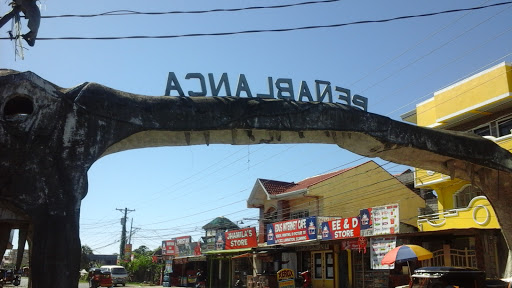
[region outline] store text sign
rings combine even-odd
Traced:
[[[312,216],[307,218],[297,219],[273,223],[267,225],[267,245],[278,244],[282,244],[305,241],[310,240],[317,239],[317,230],[316,217]]]
[[[225,250],[257,247],[256,229],[253,227],[251,228],[245,228],[245,229],[229,231],[225,232]]]
[[[187,91],[187,96],[207,96],[210,91],[210,96],[223,96],[219,93],[224,89],[225,93],[224,96],[233,96],[232,91],[235,91],[234,97],[278,99],[282,99],[303,102],[324,102],[345,104],[366,111],[368,107],[368,98],[355,94],[353,96],[349,89],[337,86],[333,87],[329,81],[321,80],[315,80],[312,85],[305,81],[300,81],[299,85],[295,86],[292,79],[267,77],[264,93],[252,93],[249,82],[244,74],[240,74],[236,86],[231,87],[227,73],[223,73],[221,77],[216,80],[213,73],[208,73],[208,82],[202,73],[187,73],[184,79],[180,81],[174,72],[169,72],[165,92],[165,96],[172,96],[175,94],[182,97],[186,96],[182,84],[195,85],[199,84],[199,88]],[[207,83],[209,84],[209,90],[208,92]]]
[[[322,233],[322,240],[342,239],[358,237],[360,236],[360,222],[358,217],[352,217],[346,218],[338,219],[326,222],[323,222],[321,227]]]
[[[277,272],[278,287],[281,288],[295,288],[295,283],[294,279],[295,279],[294,271],[290,269],[282,269]]]

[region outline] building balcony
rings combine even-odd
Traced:
[[[472,199],[468,206],[464,208],[449,209],[439,213],[418,216],[418,227],[420,231],[438,231],[452,229],[466,229],[470,228],[485,229],[500,229],[495,213],[490,203],[485,196],[479,196]]]
[[[442,183],[448,181],[450,181],[450,177],[447,175],[441,174],[441,173],[429,170],[419,169],[421,168],[415,168],[414,175],[414,186],[417,188],[421,188],[428,187],[431,185]]]

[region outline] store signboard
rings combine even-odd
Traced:
[[[389,204],[391,205],[380,206],[372,208],[373,231],[373,235],[380,235],[395,234],[399,233],[399,204]]]
[[[295,288],[295,280],[294,271],[290,269],[282,269],[277,272],[278,287],[281,288]]]
[[[185,256],[189,256],[193,255],[192,250],[192,248],[190,244],[192,243],[191,238],[191,236],[181,236],[183,237],[178,237],[174,238],[176,242],[177,250],[177,255],[175,256],[181,256],[179,257]]]
[[[369,208],[361,209],[359,216],[361,223],[361,236],[384,235],[395,234],[399,234],[399,204],[390,204],[386,205]]]
[[[316,216],[306,218],[296,219],[268,224],[266,230],[267,228],[267,245],[278,244],[282,244],[298,242],[317,239],[317,225]]]
[[[342,239],[360,237],[360,222],[358,217],[351,217],[349,218],[345,218],[328,221],[321,224],[321,231],[323,240],[327,240]]]
[[[371,238],[370,241],[371,252],[370,256],[371,266],[372,269],[394,269],[394,264],[390,265],[382,265],[381,262],[385,255],[394,248],[396,247],[396,237],[394,236],[392,237],[381,237]]]
[[[169,240],[162,241],[162,256],[172,256],[176,257],[191,256],[201,254],[200,248],[200,244],[192,241],[191,236],[184,236],[180,237],[173,238]]]
[[[255,227],[249,227],[251,228],[246,228],[238,230],[234,230],[225,232],[225,250],[235,249],[248,248],[257,247],[257,242],[256,231]]]
[[[174,240],[164,240],[166,241],[162,241],[162,255],[167,256],[175,256],[176,252],[176,241]]]
[[[359,244],[358,239],[348,239],[341,241],[341,250],[359,250]]]

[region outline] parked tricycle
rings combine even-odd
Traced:
[[[452,288],[456,287],[473,288],[508,288],[510,283],[497,279],[486,279],[486,275],[484,271],[478,270],[473,268],[453,267],[425,267],[415,270],[413,275],[412,275],[410,284],[404,287],[413,288]]]
[[[105,271],[103,271],[99,268],[91,268],[89,271],[88,277],[89,283],[89,288],[108,287],[113,287],[113,282],[111,274],[111,272]]]
[[[13,285],[16,286],[20,285],[21,281],[21,275],[13,270],[9,269],[0,269],[0,287],[3,287],[4,284],[8,284],[8,283]]]

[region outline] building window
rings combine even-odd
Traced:
[[[320,253],[315,253],[314,256],[314,278],[318,279],[322,279],[323,274],[322,264],[322,254]]]
[[[484,136],[492,136],[490,126],[491,125],[487,124],[485,125],[471,130],[471,132],[477,135]]]
[[[508,118],[508,119],[501,120],[497,122],[498,130],[498,137],[500,137],[511,134],[512,126],[512,118]]]
[[[264,216],[264,221],[268,223],[273,223],[277,221],[277,210],[274,208],[272,207],[268,209]]]
[[[307,210],[302,210],[304,211],[299,211],[291,212],[290,217],[290,219],[299,219],[309,217],[309,211]]]
[[[325,253],[325,257],[326,263],[325,265],[326,269],[326,278],[329,279],[334,279],[334,260],[333,253]]]
[[[468,207],[469,204],[473,198],[483,195],[482,191],[478,188],[470,185],[467,185],[462,189],[454,194],[454,208],[464,208]]]

